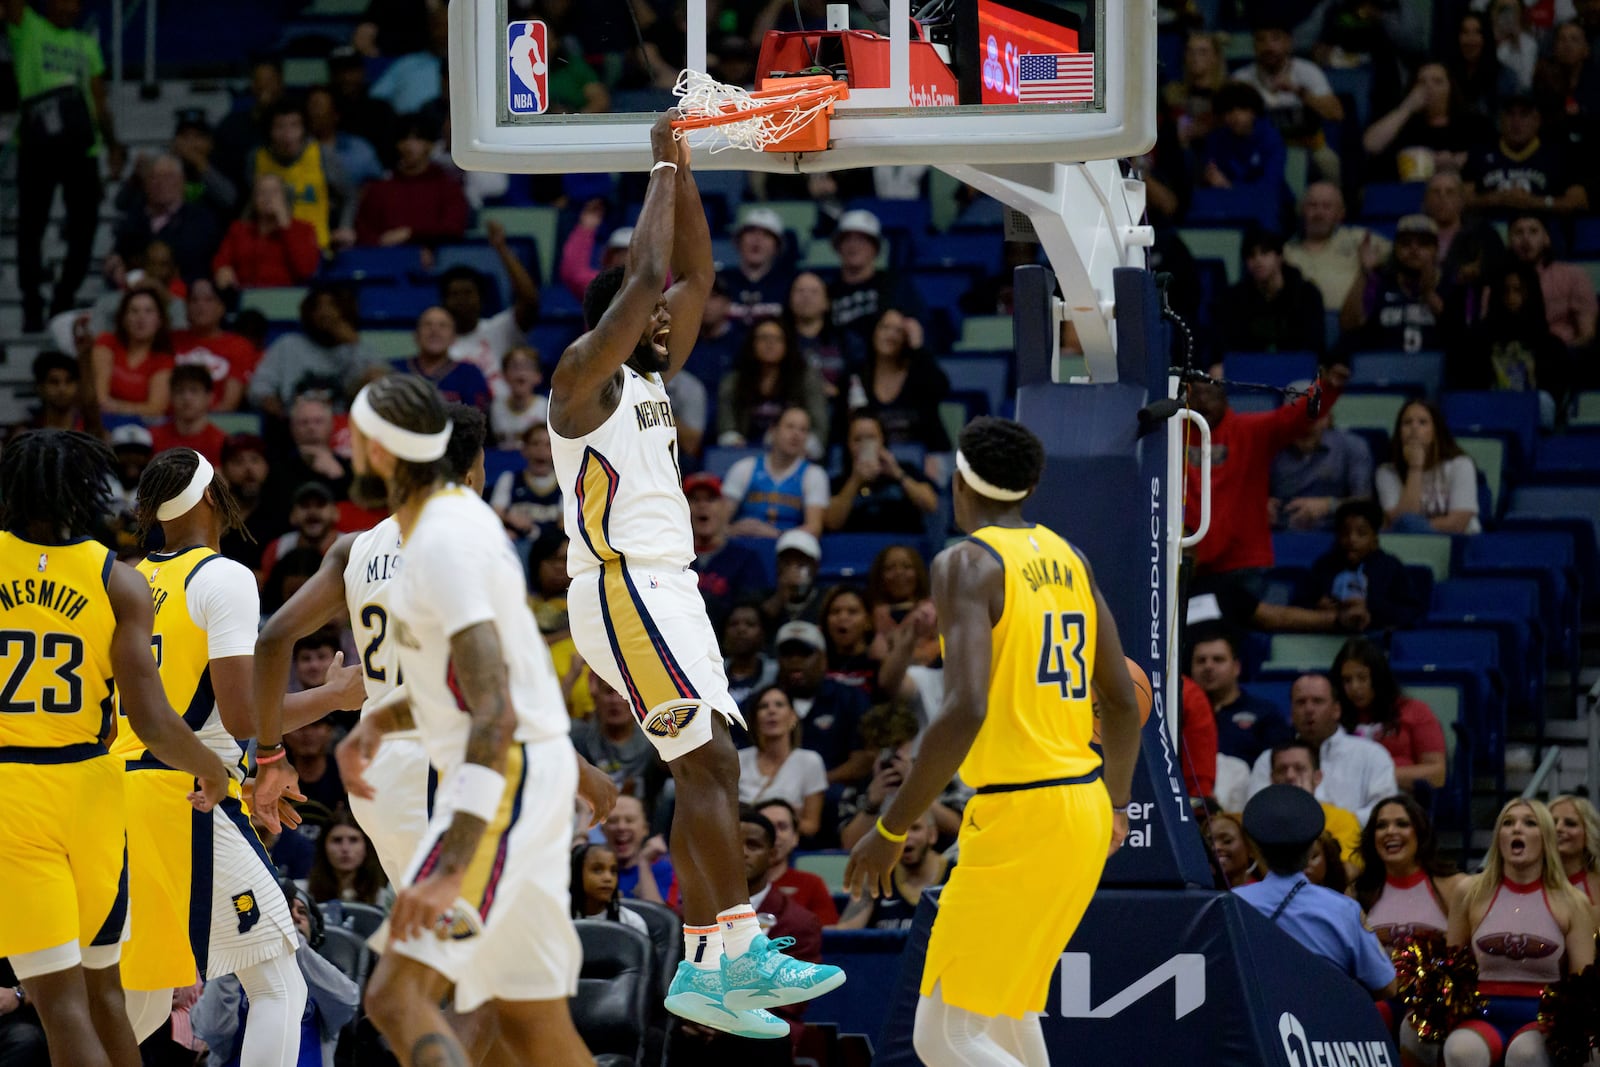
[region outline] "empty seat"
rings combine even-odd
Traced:
[[[814,874],[822,879],[831,892],[843,890],[843,874],[849,858],[849,854],[841,851],[795,853],[793,857],[793,866],[798,870]]]
[[[361,331],[360,337],[363,344],[385,358],[390,359],[408,358],[416,354],[414,330],[406,329],[372,329]]]
[[[1514,450],[1512,461],[1519,467],[1530,460],[1533,454],[1539,426],[1539,402],[1537,394],[1526,392],[1480,391],[1476,392],[1454,392],[1443,396],[1442,410],[1449,428],[1456,435],[1491,435],[1505,438]]]
[[[1362,216],[1366,218],[1382,218],[1397,219],[1402,216],[1421,212],[1424,182],[1376,182],[1365,185],[1362,190]]]
[[[927,556],[921,539],[901,534],[828,534],[821,539],[822,557],[818,573],[819,579],[834,580],[846,578],[864,579],[873,562],[882,551],[894,546],[908,546],[922,556]]]
[[[760,537],[730,537],[730,543],[738,545],[752,552],[764,569],[766,587],[773,588],[776,584],[776,539]]]
[[[1272,537],[1275,566],[1282,568],[1308,568],[1334,545],[1333,538],[1325,533],[1275,532]]]
[[[510,449],[487,449],[485,453],[485,489],[491,491],[501,476],[507,473],[520,473],[525,469],[526,460],[521,451]]]
[[[991,352],[1012,350],[1014,343],[1013,319],[1009,316],[997,315],[969,316],[963,320],[961,337],[954,347],[956,352]]]
[[[365,285],[358,294],[358,313],[363,325],[413,329],[422,312],[437,303],[437,291],[433,286],[392,285]]]
[[[1540,589],[1541,620],[1547,640],[1554,649],[1564,650],[1563,658],[1575,663],[1579,622],[1581,580],[1578,572],[1573,535],[1569,532],[1513,529],[1495,531],[1462,538],[1456,568],[1461,576],[1529,577],[1537,581]]]
[[[725,477],[729,469],[734,463],[743,458],[761,456],[762,452],[761,448],[743,447],[712,446],[705,449],[702,461],[702,469],[720,478]]]
[[[381,926],[387,916],[386,912],[380,907],[353,901],[336,901],[322,906],[326,924],[337,926],[354,933],[363,939],[368,938]]]
[[[366,943],[366,938],[350,930],[337,926],[327,925],[324,930],[324,940],[316,951],[348,978],[359,986],[363,986],[372,966],[372,954]]]
[[[258,436],[262,435],[263,423],[262,416],[255,412],[214,412],[209,417],[212,422],[227,435],[246,434]]]
[[[1282,388],[1298,381],[1316,378],[1318,370],[1318,356],[1311,352],[1276,352],[1272,353],[1234,352],[1223,356],[1225,378],[1231,381],[1267,385]],[[1238,399],[1230,397],[1230,403]]]
[[[1591,257],[1600,256],[1600,218],[1592,215],[1576,219],[1573,228],[1572,254],[1576,257]]]
[[[1462,627],[1445,629],[1421,629],[1395,632],[1391,640],[1390,656],[1396,670],[1420,671],[1465,681],[1474,696],[1480,715],[1471,725],[1471,734],[1482,743],[1482,754],[1488,766],[1503,765],[1505,727],[1504,678],[1498,637],[1492,630]]]
[[[1383,390],[1397,390],[1431,397],[1437,395],[1442,385],[1444,357],[1442,352],[1359,352],[1352,356],[1350,386]]]
[[[1335,657],[1347,638],[1342,635],[1318,634],[1280,634],[1272,635],[1268,659],[1262,666],[1263,672],[1317,670],[1324,671],[1329,669]]]
[[[1386,436],[1391,432],[1399,412],[1409,398],[1401,393],[1350,393],[1340,397],[1332,408],[1334,425],[1349,430],[1379,430]]]
[[[1576,430],[1600,430],[1600,391],[1590,391],[1579,394],[1577,400],[1576,411],[1569,421],[1569,428]]]
[[[380,281],[395,282],[406,279],[423,269],[420,250],[417,246],[400,245],[391,247],[352,247],[337,254],[321,271],[321,277],[330,280]]]
[[[1186,228],[1179,229],[1179,236],[1196,260],[1213,259],[1222,263],[1228,285],[1232,285],[1240,279],[1242,235],[1237,228]],[[1220,296],[1220,292],[1212,295]]]
[[[1542,716],[1545,656],[1538,585],[1537,580],[1511,577],[1467,577],[1440,582],[1433,590],[1428,618],[1430,624],[1465,625],[1493,630],[1499,639],[1513,702]]]
[[[1264,194],[1257,188],[1215,188],[1195,186],[1186,219],[1195,225],[1222,224],[1260,227],[1271,230],[1278,230],[1280,223],[1281,199],[1278,195]]]
[[[1473,461],[1487,486],[1490,506],[1486,514],[1479,517],[1486,520],[1499,513],[1503,488],[1506,445],[1503,439],[1492,437],[1459,437],[1456,441]]]
[[[940,235],[924,236],[914,244],[916,260],[921,266],[946,267],[969,267],[988,277],[998,274],[1002,268],[1003,254],[1003,242],[1000,233],[948,232]]]
[[[622,898],[622,906],[639,915],[648,927],[653,947],[653,968],[658,991],[655,995],[664,998],[683,954],[682,919],[678,914],[664,905],[632,898]]]
[[[1574,434],[1565,436],[1547,438],[1540,441],[1536,447],[1531,475],[1534,480],[1544,483],[1573,484],[1600,484],[1600,435]]]
[[[581,333],[581,327],[575,322],[555,322],[536,325],[529,331],[528,342],[539,354],[540,360],[547,373],[557,362],[565,350]]]
[[[533,239],[536,267],[535,282],[553,281],[555,274],[555,263],[558,245],[558,213],[554,207],[540,206],[484,208],[479,214],[479,230],[491,221],[500,222],[509,237],[524,237]]]
[[[921,198],[912,200],[894,199],[865,198],[852,201],[846,205],[847,210],[862,209],[872,212],[878,219],[884,231],[901,231],[914,237],[927,233],[931,227],[931,206],[927,200]]]
[[[301,304],[307,293],[306,287],[266,287],[244,289],[240,298],[240,310],[251,310],[259,312],[272,322],[299,322]]]
[[[1449,577],[1452,557],[1452,540],[1447,534],[1419,534],[1385,533],[1380,538],[1381,547],[1394,555],[1404,563],[1426,567],[1432,574],[1436,582]]]
[[[952,396],[965,392],[981,392],[988,404],[986,412],[998,412],[1010,392],[1012,366],[1010,361],[996,357],[967,356],[963,357],[946,357],[940,361],[940,366],[949,380]],[[968,319],[969,324],[976,320]]]
[[[577,993],[570,1001],[573,1023],[592,1054],[625,1057],[624,1062],[640,1062],[648,1021],[648,1004],[655,991],[652,981],[652,945],[649,937],[621,923],[607,920],[583,919],[573,921],[584,952]]]

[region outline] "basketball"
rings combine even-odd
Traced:
[[[1147,674],[1137,662],[1125,656],[1128,672],[1134,687],[1140,718],[1141,727],[1149,718],[1153,704],[1153,689]],[[1095,720],[1093,738],[1095,744],[1101,744],[1099,699],[1096,689],[1094,705]]]

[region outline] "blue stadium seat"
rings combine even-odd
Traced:
[[[737,461],[748,456],[759,457],[762,453],[761,448],[712,446],[705,449],[702,459],[702,469],[721,478],[725,477],[729,469]]]
[[[1472,710],[1469,725],[1479,769],[1497,774],[1497,785],[1503,789],[1505,729],[1505,680],[1501,668],[1499,638],[1492,630],[1461,627],[1445,629],[1422,629],[1396,632],[1391,640],[1390,657],[1396,672],[1417,673],[1464,683]]]
[[[1537,527],[1563,530],[1573,541],[1575,562],[1581,576],[1586,597],[1592,602],[1600,600],[1600,487],[1553,487],[1537,486],[1522,488],[1513,493],[1506,518],[1502,524],[1509,528]]]
[[[1573,258],[1600,258],[1600,216],[1589,215],[1575,219],[1573,227],[1573,241],[1571,252]]]
[[[1411,353],[1390,351],[1386,352],[1360,352],[1352,355],[1350,387],[1379,391],[1403,391],[1430,397],[1437,395],[1443,382],[1444,353],[1435,351]]]
[[[1223,355],[1224,377],[1231,381],[1264,384],[1281,388],[1297,381],[1317,378],[1318,356],[1311,352],[1233,352]]]
[[[555,283],[544,286],[540,293],[540,320],[547,322],[577,323],[581,326],[583,319],[582,302],[564,285]]]
[[[1372,92],[1372,72],[1369,66],[1354,67],[1327,67],[1326,72],[1330,86],[1337,96],[1350,98],[1355,104],[1355,121],[1357,129],[1365,129],[1371,119],[1368,113]]]
[[[437,303],[437,291],[434,286],[401,285],[365,285],[358,292],[358,306],[361,323],[365,327],[402,329],[414,326],[423,311]]]
[[[1421,212],[1424,182],[1377,182],[1368,184],[1362,189],[1362,218],[1398,218],[1405,215]]]
[[[437,250],[435,260],[435,273],[442,272],[452,267],[463,266],[477,270],[493,281],[493,302],[482,310],[486,316],[510,304],[512,297],[510,281],[498,254],[483,241],[472,243],[443,245]],[[508,237],[508,245],[537,283],[540,273],[536,242],[530,237]]]
[[[756,537],[736,537],[729,539],[730,543],[737,544],[751,551],[756,555],[764,569],[766,585],[770,588],[776,586],[776,539]]]
[[[1198,226],[1221,225],[1257,226],[1275,232],[1280,227],[1281,197],[1268,195],[1255,188],[1214,188],[1198,186],[1193,189],[1193,198],[1185,220],[1188,225]]]
[[[537,325],[530,330],[528,336],[529,344],[538,351],[541,364],[548,374],[555,365],[568,345],[578,337],[581,331],[577,325],[572,323],[552,323]]]
[[[1287,567],[1308,568],[1334,545],[1333,538],[1325,533],[1275,532],[1272,536],[1275,567]]]
[[[1473,626],[1495,630],[1501,642],[1501,662],[1505,664],[1514,707],[1520,706],[1542,717],[1545,653],[1540,611],[1538,583],[1534,579],[1471,577],[1451,579],[1434,586],[1427,623],[1433,626]]]
[[[1442,399],[1442,412],[1451,431],[1457,435],[1497,436],[1507,440],[1513,454],[1508,459],[1515,470],[1532,460],[1539,427],[1539,401],[1536,392],[1479,391],[1447,393]]]
[[[1530,475],[1531,480],[1546,484],[1567,484],[1600,485],[1600,435],[1577,434],[1546,438],[1538,442]]]
[[[921,557],[927,559],[927,549],[921,538],[915,538],[900,534],[829,534],[821,538],[822,558],[818,575],[819,580],[831,582],[846,579],[864,581],[874,559],[885,549],[899,545],[912,547]]]
[[[1240,688],[1247,693],[1267,701],[1279,709],[1287,721],[1290,713],[1292,681],[1258,681],[1242,684]]]
[[[508,449],[489,449],[484,452],[485,470],[485,494],[492,490],[499,478],[506,473],[519,473],[526,467],[526,461],[521,451]]]
[[[877,217],[884,231],[898,231],[915,238],[928,233],[931,228],[932,215],[930,202],[925,199],[906,200],[902,199],[861,198],[850,201],[846,206],[847,210],[861,209],[870,211]]]
[[[1581,576],[1576,564],[1576,551],[1572,533],[1559,530],[1501,529],[1458,539],[1459,555],[1453,572],[1459,576],[1527,577],[1538,582],[1540,593],[1540,619],[1549,647],[1562,651],[1564,662],[1575,665],[1578,648],[1581,602]]]
[[[347,281],[378,281],[399,282],[422,270],[420,249],[412,246],[390,247],[353,247],[341,252],[322,268],[320,276],[324,280]]]
[[[985,396],[989,412],[997,412],[1011,390],[1011,362],[998,356],[943,357],[939,363],[949,380],[952,393],[981,392]]]
[[[999,233],[947,233],[940,235],[921,235],[916,242],[916,262],[922,267],[966,267],[975,269],[985,277],[997,275],[1001,270],[1003,254],[1002,239]]]

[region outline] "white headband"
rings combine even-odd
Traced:
[[[975,473],[966,457],[958,450],[956,454],[956,464],[959,471],[969,486],[980,495],[1003,502],[1013,502],[1022,500],[1029,495],[1030,490],[1009,490],[994,485]]]
[[[436,433],[422,433],[405,429],[386,420],[373,409],[368,398],[370,386],[366,386],[358,393],[350,408],[350,418],[365,436],[376,441],[398,459],[420,463],[436,461],[445,455],[454,425],[448,421],[443,429]]]
[[[172,521],[186,514],[199,503],[214,477],[213,467],[203,456],[195,452],[197,464],[196,469],[188,485],[178,494],[159,505],[156,512],[157,519],[161,521]]]

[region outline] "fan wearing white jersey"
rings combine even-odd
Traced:
[[[728,690],[717,641],[690,565],[695,555],[677,455],[674,416],[664,383],[689,359],[714,277],[710,235],[684,143],[675,139],[668,113],[650,132],[655,163],[624,267],[601,272],[590,285],[583,303],[589,330],[564,352],[552,377],[549,418],[552,454],[563,497],[571,583],[567,600],[572,636],[587,666],[630,701],[636,719],[674,775],[676,793],[671,842],[684,905],[685,957],[665,998],[668,1010],[694,1022],[745,1037],[786,1038],[789,1026],[763,1009],[810,1000],[845,981],[840,969],[785,958],[762,933],[746,885],[738,809],[738,763],[727,722],[742,721]],[[662,295],[669,269],[675,282]]]
[[[260,722],[282,704],[295,641],[348,614],[359,650],[365,688],[364,715],[401,684],[397,645],[391,635],[390,589],[401,564],[400,528],[392,515],[369,530],[341,536],[328,551],[319,570],[264,625],[256,639],[255,707]],[[388,733],[364,776],[379,798],[375,801],[351,794],[350,810],[372,841],[389,882],[398,885],[426,829],[430,805],[430,767],[418,732],[413,729]],[[484,482],[485,418],[476,408],[455,403],[447,407],[454,429],[444,461],[452,479],[480,492]],[[297,721],[279,721],[275,728],[288,731],[305,724]],[[264,797],[258,780],[256,798]]]
[[[350,407],[354,495],[391,502],[407,558],[390,588],[390,638],[398,643],[405,686],[362,718],[337,751],[341,770],[351,795],[374,795],[364,773],[389,730],[417,729],[440,782],[432,819],[403,879],[386,931],[386,946],[365,995],[366,1011],[405,1065],[468,1063],[438,1004],[453,985],[455,1011],[465,1014],[484,1004],[493,1014],[506,1062],[592,1064],[571,1020],[567,999],[575,994],[582,952],[569,917],[568,856],[579,768],[558,679],[525,598],[524,574],[496,515],[478,494],[453,483],[443,458],[453,429],[433,384],[412,375],[390,375],[365,387]]]

